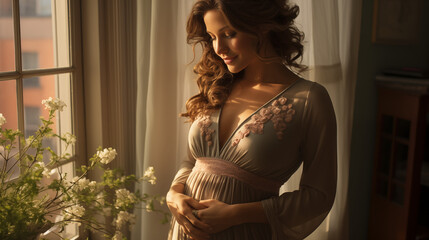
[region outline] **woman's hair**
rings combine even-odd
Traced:
[[[192,44],[194,51],[197,44],[201,44],[203,50],[202,57],[193,69],[198,76],[197,82],[200,92],[188,100],[186,104],[187,112],[182,114],[182,116],[189,117],[192,122],[201,114],[209,113],[211,111],[220,107],[226,100],[229,94],[234,80],[240,77],[243,73],[233,74],[228,70],[226,65],[219,56],[215,53],[210,36],[206,31],[204,16],[209,10],[218,10],[224,15],[231,26],[237,30],[256,36],[258,40],[257,45],[257,52],[259,52],[264,40],[268,40],[271,44],[283,63],[287,66],[294,69],[301,70],[306,67],[296,61],[302,57],[303,51],[302,41],[305,35],[294,26],[294,20],[297,16],[299,12],[299,7],[295,5],[291,7],[287,0],[198,0],[193,7],[187,23],[187,40],[188,44]],[[263,60],[269,61],[274,58],[265,58],[258,56]]]

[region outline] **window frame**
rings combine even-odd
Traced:
[[[16,82],[16,96],[17,106],[18,128],[21,132],[25,133],[24,104],[24,79],[35,77],[41,77],[50,75],[65,74],[70,74],[70,85],[71,89],[70,93],[71,111],[71,129],[73,134],[78,138],[73,148],[73,153],[70,159],[59,163],[58,166],[64,166],[70,162],[74,162],[74,175],[81,165],[87,164],[85,116],[83,72],[82,50],[81,0],[67,0],[68,8],[68,17],[69,27],[68,31],[69,37],[69,49],[70,63],[69,67],[55,67],[43,69],[33,69],[23,70],[21,42],[21,24],[19,4],[19,0],[12,0],[12,14],[14,43],[15,63],[15,71],[8,71],[0,72],[0,82],[12,80]],[[83,227],[79,227],[77,238],[83,237],[86,238],[88,234]]]
[[[17,109],[18,121],[18,129],[23,133],[25,124],[24,115],[24,100],[23,96],[24,88],[23,79],[27,78],[69,73],[71,81],[71,103],[72,129],[73,133],[78,139],[74,147],[74,155],[68,161],[64,161],[59,164],[61,166],[71,162],[75,162],[75,170],[79,168],[82,164],[86,164],[86,153],[85,136],[83,90],[82,66],[81,23],[80,0],[68,0],[69,21],[70,55],[70,67],[57,67],[44,69],[28,70],[23,70],[22,61],[21,36],[19,0],[12,0],[12,16],[14,27],[15,67],[15,71],[0,72],[0,81],[4,81],[11,80],[16,82]]]
[[[15,61],[15,71],[0,72],[0,82],[3,81],[11,80],[16,82],[16,88],[18,124],[18,129],[24,133],[25,118],[24,120],[24,98],[23,93],[25,88],[23,82],[23,78],[40,77],[50,75],[63,74],[67,73],[70,74],[71,98],[71,127],[73,134],[79,139],[74,146],[73,154],[71,158],[58,164],[58,166],[64,166],[68,163],[75,162],[73,172],[80,168],[81,165],[87,164],[86,155],[87,157],[86,148],[84,109],[84,93],[82,67],[82,51],[81,0],[67,0],[68,7],[69,35],[70,44],[69,47],[70,67],[56,67],[44,69],[37,69],[23,70],[22,61],[21,34],[19,0],[12,0],[12,19],[14,25],[13,29],[14,33]],[[79,227],[79,237],[87,237],[87,232],[81,227]]]
[[[19,0],[12,0],[12,17],[14,25],[15,68],[16,71],[0,72],[0,81],[13,80],[16,82],[18,125],[18,130],[24,131],[24,103],[23,94],[24,88],[23,79],[27,78],[69,73],[71,78],[71,99],[72,107],[71,111],[72,117],[72,127],[73,133],[77,136],[78,140],[75,146],[75,153],[69,161],[60,163],[63,165],[71,161],[76,161],[76,168],[85,163],[86,150],[85,145],[84,109],[84,102],[82,70],[81,20],[80,5],[80,0],[68,0],[69,14],[69,20],[70,54],[70,67],[58,67],[43,69],[37,69],[23,70],[22,61],[21,36],[19,5]]]

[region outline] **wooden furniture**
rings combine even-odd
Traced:
[[[374,167],[372,186],[369,228],[369,240],[402,240],[429,239],[428,229],[429,215],[428,210],[429,202],[428,198],[429,186],[428,180],[429,170],[429,158],[427,153],[429,149],[428,140],[428,126],[429,80],[427,86],[415,86],[408,84],[399,84],[394,82],[378,81],[378,105],[376,139]]]

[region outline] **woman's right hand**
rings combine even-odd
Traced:
[[[176,187],[172,187],[168,193],[166,199],[167,205],[173,215],[178,223],[183,229],[185,233],[193,239],[198,240],[210,240],[210,235],[206,232],[210,232],[210,226],[202,222],[193,215],[192,211],[207,208],[196,200],[184,194],[176,188],[182,189],[182,186],[178,186]]]

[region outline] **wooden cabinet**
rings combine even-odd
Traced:
[[[369,240],[400,240],[429,239],[429,233],[426,238],[429,219],[428,212],[429,201],[428,197],[429,187],[428,179],[429,167],[427,133],[428,128],[429,97],[428,92],[409,88],[403,88],[396,85],[383,84],[378,86],[378,105],[376,139],[374,166],[371,197]]]

